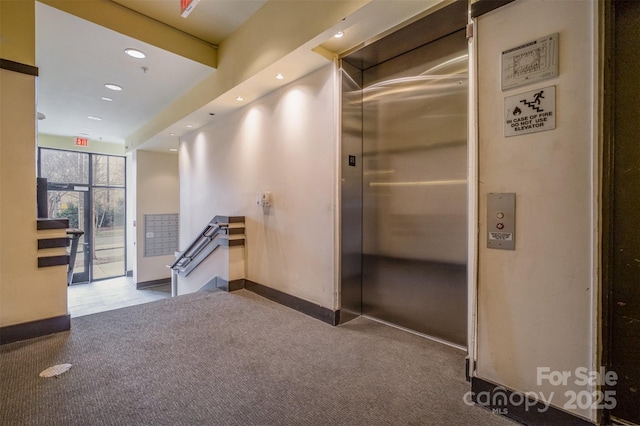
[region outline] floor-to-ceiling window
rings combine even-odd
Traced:
[[[48,193],[48,208],[49,218],[61,217],[69,219],[69,226],[84,231],[84,235],[80,238],[74,269],[73,282],[83,282],[125,275],[126,244],[125,225],[125,157],[40,148],[38,159],[38,176],[47,179]]]

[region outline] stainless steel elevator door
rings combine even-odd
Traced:
[[[462,346],[466,346],[467,290],[467,122],[468,67],[467,43],[464,30],[450,35],[363,71],[363,239],[362,314],[423,333]]]

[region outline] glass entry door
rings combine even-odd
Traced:
[[[79,241],[72,282],[84,282],[121,276],[126,274],[125,195],[125,157],[39,148],[39,176],[48,180],[48,200],[49,218],[69,218],[69,227],[82,230],[84,234]]]
[[[101,279],[119,276],[126,274],[125,253],[125,159],[120,157],[92,154],[91,159],[91,174],[93,209],[93,239],[94,243],[92,248],[93,272],[92,279]]]
[[[48,199],[49,217],[54,218],[64,218],[69,220],[69,228],[78,229],[84,232],[79,241],[77,251],[74,267],[72,282],[84,282],[89,281],[90,262],[89,249],[91,241],[90,233],[86,226],[90,223],[90,204],[88,195],[89,187],[75,186],[59,184],[49,184]]]
[[[93,237],[93,279],[100,279],[125,275],[125,193],[124,189],[112,188],[93,188]]]

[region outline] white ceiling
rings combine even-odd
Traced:
[[[139,128],[172,102],[215,70],[204,65],[92,23],[36,1],[36,65],[39,69],[38,90],[38,110],[47,118],[38,122],[38,133],[72,137],[80,136],[95,140],[123,144],[126,137]],[[232,1],[202,0],[193,13],[186,19],[180,17],[178,1],[142,1],[121,0],[117,2],[188,32],[211,43],[218,43],[232,32],[262,5],[264,1]],[[146,59],[134,59],[124,54],[124,48],[134,47],[146,53]],[[116,83],[124,88],[120,93],[105,88],[105,83]],[[89,116],[101,117],[102,121],[90,120]],[[113,98],[111,102],[101,100],[103,96]]]
[[[97,25],[36,1],[36,65],[39,69],[37,110],[47,117],[38,122],[38,132],[72,138],[77,136],[121,144],[129,137],[215,70],[207,66]],[[318,46],[334,53],[344,52],[364,44],[384,32],[435,7],[442,0],[373,0],[364,7],[269,67],[165,129],[161,129],[137,149],[165,151],[170,148],[177,148],[180,137],[210,122],[221,119],[224,114],[240,107],[326,64],[327,59],[311,50]],[[268,0],[201,0],[187,19],[180,17],[179,0],[108,0],[212,44],[220,44]],[[124,54],[124,48],[138,48],[147,54],[146,59],[136,60]],[[104,87],[105,83],[115,83],[124,87],[122,92],[114,92]],[[337,30],[345,30],[345,37],[336,40],[332,37]],[[283,80],[275,80],[274,75],[281,72],[287,77]],[[239,103],[234,99],[238,95],[245,96],[245,102]],[[102,117],[102,121],[90,120],[89,115]],[[112,98],[112,103],[102,100],[103,95]]]

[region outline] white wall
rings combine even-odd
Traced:
[[[596,1],[557,1],[519,0],[480,17],[477,23],[478,62],[479,160],[479,213],[480,223],[479,252],[477,376],[515,390],[544,392],[547,397],[553,392],[552,405],[594,420],[595,410],[566,407],[565,391],[589,390],[575,383],[575,375],[569,379],[566,386],[551,386],[545,381],[541,387],[536,384],[537,367],[548,367],[554,371],[574,371],[579,367],[594,369],[597,286],[597,265],[594,259],[597,241],[597,139],[595,130],[598,122],[594,106],[596,97],[596,34],[594,29]],[[500,52],[555,32],[559,33],[559,77],[506,91],[501,90]],[[503,103],[505,97],[544,87],[556,85],[556,130],[506,138],[503,134]],[[516,251],[486,249],[486,194],[492,192],[516,192]]]
[[[244,215],[246,219],[246,278],[328,308],[335,309],[334,247],[334,221],[335,200],[337,104],[334,66],[327,66],[268,95],[227,116],[218,117],[209,125],[182,138],[180,149],[180,248],[184,249],[214,215]],[[272,191],[274,206],[266,210],[256,205],[256,194],[260,191]],[[181,285],[195,291],[204,283],[191,281],[181,277]],[[211,269],[210,277],[220,274]]]
[[[136,226],[136,263],[134,267],[134,282],[139,283],[169,278],[171,274],[166,265],[173,263],[175,255],[144,257],[144,214],[174,214],[179,212],[180,185],[178,175],[178,159],[176,154],[145,151],[136,151],[133,169],[135,175],[135,194],[136,204],[135,208]]]

